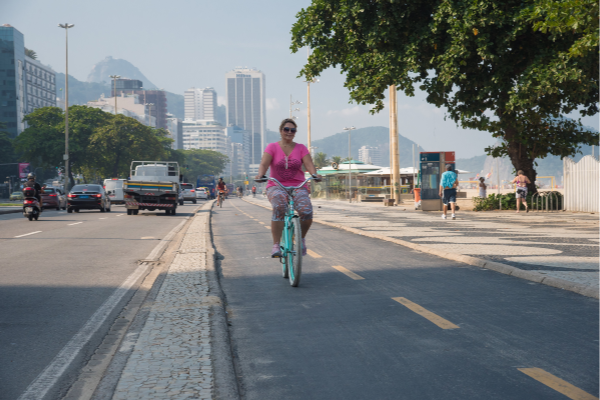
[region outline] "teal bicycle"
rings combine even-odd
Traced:
[[[264,182],[269,180],[277,184],[288,193],[288,205],[286,214],[284,218],[284,227],[280,243],[280,247],[281,257],[279,258],[282,265],[282,274],[283,278],[288,279],[291,286],[296,287],[299,285],[302,266],[302,233],[299,215],[295,212],[293,196],[294,192],[302,187],[311,180],[316,179],[313,177],[308,177],[301,185],[294,187],[284,187],[277,179],[264,177],[263,179],[257,179],[256,182]]]

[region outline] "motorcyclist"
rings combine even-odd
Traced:
[[[30,172],[27,176],[27,182],[23,185],[24,189],[25,187],[29,187],[34,188],[35,192],[34,196],[38,201],[40,205],[40,209],[43,209],[42,204],[41,194],[43,193],[43,189],[41,185],[35,181],[35,174]]]

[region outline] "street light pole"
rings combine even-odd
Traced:
[[[116,83],[116,79],[121,78],[121,76],[117,75],[110,75],[109,77],[113,79],[113,84],[114,90],[113,88],[115,103],[115,110],[114,114],[116,115],[118,113],[117,110],[117,98]]]
[[[69,141],[68,108],[69,107],[68,100],[68,29],[74,27],[74,24],[64,23],[66,24],[58,24],[59,27],[65,29],[66,47],[66,62],[65,85],[65,153],[63,157],[65,164],[65,185],[64,189],[67,193],[69,189]]]
[[[307,84],[307,146],[312,158],[311,133],[311,118],[310,95],[310,83],[319,83],[319,79],[313,78],[309,80],[306,80]],[[307,48],[307,58],[311,57],[310,56],[310,48]]]
[[[349,127],[346,127],[342,130],[348,131],[349,136],[348,139],[348,145],[349,149],[348,151],[349,157],[348,155],[349,163],[349,173],[348,188],[349,192],[348,197],[349,202],[353,201],[352,200],[351,187],[351,168],[352,164],[351,149],[351,131],[357,129],[353,126]]]

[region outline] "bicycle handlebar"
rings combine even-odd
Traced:
[[[275,178],[263,176],[263,178],[259,179],[255,179],[255,182],[262,182],[271,181],[275,183],[285,190],[291,190],[298,189],[305,185],[305,184],[311,180],[318,180],[313,176],[311,176],[307,178],[306,179],[303,183],[297,186],[293,187],[288,187],[284,186]]]

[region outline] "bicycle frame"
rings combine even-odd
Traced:
[[[299,225],[300,221],[299,217],[294,208],[294,200],[293,196],[296,190],[302,188],[305,184],[314,179],[313,177],[309,177],[300,185],[293,187],[289,187],[283,186],[276,178],[269,178],[267,179],[275,183],[280,187],[285,190],[288,195],[288,205],[285,217],[284,218],[284,228],[282,232],[282,236],[280,242],[280,248],[281,254],[280,261],[282,264],[284,278],[289,276],[290,282],[296,282],[291,286],[297,286],[300,274],[298,271],[298,279],[294,275],[295,273],[293,265],[289,265],[292,258],[295,257],[300,249],[293,249],[294,231],[294,218]],[[298,270],[299,272],[301,262],[298,263]],[[301,242],[301,238],[298,238],[297,243]],[[264,179],[256,181],[266,181]]]

